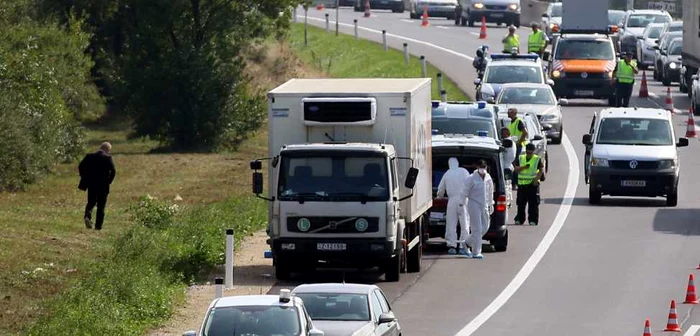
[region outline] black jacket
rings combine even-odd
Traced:
[[[99,151],[87,154],[79,165],[80,181],[79,188],[82,190],[90,189],[109,193],[110,185],[113,181],[116,174],[116,170],[111,156],[100,149]]]

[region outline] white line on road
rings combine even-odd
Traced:
[[[475,32],[471,32],[469,33],[475,36],[479,36],[480,34]]]
[[[684,335],[685,336],[692,336],[696,335],[696,334],[700,329],[700,325],[692,325]]]
[[[407,19],[401,19],[400,21],[408,23],[414,23],[415,21]]]
[[[436,28],[445,29],[449,29],[449,27],[443,26],[435,26]]]
[[[564,135],[562,144],[565,150],[569,163],[569,173],[563,201],[551,226],[536,249],[521,269],[501,293],[476,317],[468,324],[458,332],[455,336],[467,336],[472,334],[481,326],[485,323],[512,297],[525,281],[532,273],[553,243],[556,237],[564,225],[571,208],[576,192],[579,180],[579,163],[574,149],[568,137]]]
[[[577,190],[579,179],[579,163],[574,148],[565,132],[564,134],[562,144],[565,150],[569,165],[569,173],[567,179],[567,184],[564,195],[563,201],[551,226],[534,252],[516,275],[506,287],[482,312],[469,323],[462,328],[455,336],[469,336],[490,319],[513,296],[535,269],[553,243],[556,237],[562,228],[570,211]],[[398,35],[388,33],[385,35],[424,45],[447,52],[458,57],[473,60],[473,58],[449,49],[430,43]],[[362,27],[357,28],[374,33],[381,34],[381,31]],[[353,27],[353,25],[339,23],[340,26]],[[324,22],[324,19],[314,18],[308,18],[319,21]]]

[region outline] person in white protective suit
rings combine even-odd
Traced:
[[[487,165],[484,160],[480,160],[478,164],[478,168],[470,175],[465,186],[465,195],[468,199],[467,209],[470,222],[471,232],[467,240],[467,244],[471,247],[471,252],[466,255],[477,259],[483,259],[482,250],[482,240],[483,236],[488,230],[490,223],[490,216],[494,210],[493,192],[494,188],[493,181],[487,170]]]
[[[466,200],[464,187],[469,177],[469,172],[464,168],[460,167],[458,159],[454,157],[450,157],[448,161],[449,168],[442,178],[439,184],[437,194],[437,198],[443,198],[446,191],[448,198],[446,217],[446,225],[445,238],[447,242],[448,254],[457,254],[457,223],[459,222],[461,227],[459,239],[462,243],[459,253],[467,256],[466,241],[468,234],[469,223],[467,217],[465,204]]]

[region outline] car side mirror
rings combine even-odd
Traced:
[[[478,86],[479,85],[481,84],[481,79],[477,78],[478,79],[475,79],[473,83]]]
[[[503,139],[502,142],[503,147],[506,148],[512,148],[513,146],[513,141],[510,139]]]
[[[495,99],[492,97],[490,97],[486,99],[486,102],[492,104],[496,103],[495,102]]]
[[[324,331],[322,331],[318,329],[311,329],[309,332],[309,336],[324,336]]]
[[[644,39],[644,36],[637,36],[637,39],[642,40]]]
[[[697,74],[696,75],[692,75],[691,78],[693,80],[698,80],[698,78],[699,78]]]
[[[555,84],[555,82],[551,79],[547,79],[546,83],[551,86],[554,86]]]
[[[382,324],[389,323],[396,321],[396,318],[393,313],[389,312],[385,313],[382,313],[379,318],[378,323],[378,324]]]
[[[533,138],[533,140],[538,141],[545,139],[540,135],[535,135]]]
[[[664,50],[662,50],[661,49],[660,54],[666,56],[667,54],[668,53]]]
[[[552,126],[550,125],[542,125],[542,129],[546,131],[551,130],[552,128]]]
[[[592,138],[590,134],[584,134],[582,138],[582,143],[585,145],[590,145],[591,143]]]
[[[543,13],[542,16],[544,18],[549,18],[550,17],[549,14],[545,13]]]
[[[562,98],[558,100],[558,104],[561,105],[568,105],[568,100],[564,98]]]
[[[679,138],[679,140],[676,145],[678,147],[685,147],[689,145],[689,142],[687,138]]]
[[[409,189],[413,189],[415,185],[419,171],[420,170],[414,167],[410,167],[406,176],[404,186]]]
[[[183,332],[183,336],[196,336],[196,331],[194,331],[190,330],[192,331],[186,331],[184,334]]]
[[[658,46],[658,43],[659,45],[660,39],[656,39],[655,42]]]

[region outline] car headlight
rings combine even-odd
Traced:
[[[565,75],[564,73],[557,70],[556,70],[552,72],[552,78],[561,78],[565,77]]]
[[[676,167],[677,165],[677,159],[670,159],[666,160],[660,160],[658,165],[658,169],[671,169]]]
[[[675,69],[677,68],[677,64],[675,62],[671,62],[669,65],[670,70],[671,69]]]
[[[484,92],[482,90],[481,95],[482,95],[482,99],[494,98],[496,96],[492,93]]]
[[[601,158],[595,158],[595,157],[591,159],[591,166],[600,167],[607,167],[609,166],[608,161],[607,159]]]
[[[482,3],[475,3],[474,2],[473,7],[477,9],[481,9],[485,7],[484,6]]]
[[[518,5],[516,4],[510,4],[508,7],[509,9],[514,11],[518,9]]]

